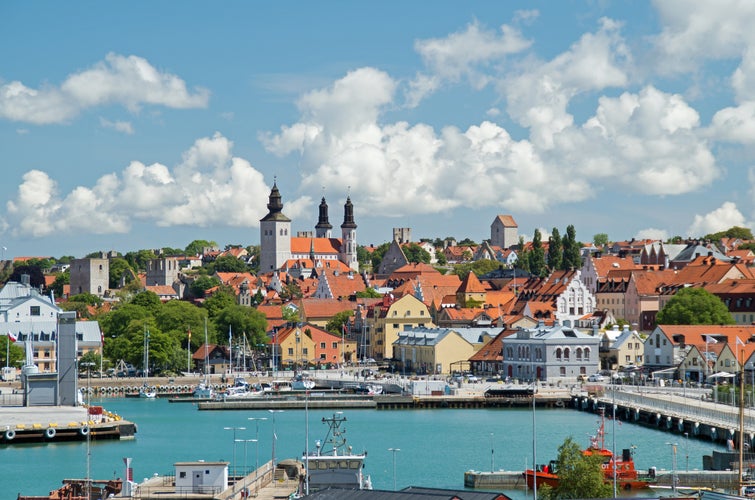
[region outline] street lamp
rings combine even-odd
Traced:
[[[402,451],[398,448],[390,448],[387,450],[393,453],[393,490],[396,491],[396,452]]]
[[[91,500],[91,445],[90,438],[91,432],[87,432],[86,437],[86,453],[87,457],[86,464],[87,500]],[[80,365],[86,367],[87,371],[87,419],[86,426],[89,427],[89,418],[90,420],[89,412],[91,392],[90,377],[91,367],[95,364],[92,362],[85,362]]]
[[[688,473],[689,469],[689,436],[688,432],[684,432],[685,442],[685,451],[686,465],[685,469]]]
[[[276,465],[276,454],[275,456],[276,447],[277,435],[275,431],[275,414],[284,412],[280,410],[268,409],[272,416],[272,465],[273,471],[275,471]]]
[[[257,442],[257,439],[234,439],[234,443],[239,442],[244,442],[244,471],[243,469],[244,478],[243,487],[244,495],[248,494],[246,485],[247,483],[247,478],[248,474],[247,467],[247,442]]]
[[[255,440],[256,444],[255,457],[255,490],[258,490],[259,486],[258,480],[259,462],[259,421],[266,421],[268,417],[249,417],[248,420],[255,422]]]
[[[232,430],[233,432],[233,438],[234,442],[233,447],[233,475],[235,478],[236,474],[236,444],[235,446],[236,440],[236,431],[239,430],[246,430],[246,428],[244,427],[225,427],[222,429],[227,430]]]
[[[671,446],[672,450],[672,491],[674,495],[676,495],[677,489],[677,476],[676,472],[677,462],[677,449],[678,443],[673,443],[667,442],[664,444]]]
[[[495,472],[494,471],[494,444],[493,440],[494,436],[494,433],[490,433],[491,454],[491,473]]]

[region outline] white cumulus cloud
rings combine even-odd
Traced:
[[[83,110],[97,106],[120,104],[135,113],[145,104],[164,106],[172,108],[201,108],[207,106],[209,91],[199,88],[190,91],[183,80],[172,74],[160,71],[143,58],[109,53],[104,60],[84,71],[71,75],[58,87],[46,85],[37,89],[31,88],[16,80],[0,86],[0,117],[8,120],[38,124],[64,123],[74,118]]]
[[[161,227],[187,225],[202,227],[225,226],[250,228],[259,226],[259,220],[266,212],[266,201],[271,188],[264,182],[263,175],[246,160],[232,154],[233,143],[218,133],[213,136],[198,139],[173,168],[157,163],[149,165],[134,160],[120,172],[111,173],[98,178],[93,186],[78,186],[66,194],[60,192],[57,182],[42,170],[33,170],[26,173],[15,198],[6,203],[6,213],[2,215],[2,229],[16,236],[40,237],[66,231],[88,234],[127,233],[135,221],[146,221]],[[302,197],[287,204],[287,214],[294,216],[311,205],[310,198]]]
[[[725,202],[718,208],[704,215],[695,215],[692,223],[688,229],[688,235],[695,237],[701,237],[708,234],[726,230],[734,226],[748,227],[744,216],[738,209],[735,203],[731,202]]]

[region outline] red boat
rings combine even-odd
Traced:
[[[635,468],[631,449],[623,449],[621,456],[615,456],[612,451],[605,448],[604,441],[604,415],[602,410],[597,435],[590,437],[590,446],[582,452],[587,456],[597,455],[603,458],[601,465],[604,473],[606,482],[613,483],[615,466],[617,487],[626,490],[648,488],[652,485],[655,479],[651,473],[641,475]],[[549,464],[539,465],[536,472],[531,469],[525,470],[523,474],[528,487],[532,489],[536,478],[537,486],[548,485],[553,488],[558,487],[559,481],[555,460],[551,460]]]

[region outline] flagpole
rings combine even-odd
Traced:
[[[233,373],[233,364],[232,343],[232,333],[231,326],[229,323],[229,337],[228,335],[229,343],[229,372],[231,376]]]

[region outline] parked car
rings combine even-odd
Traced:
[[[602,375],[598,373],[594,374],[593,374],[588,377],[588,382],[604,382],[606,378]]]

